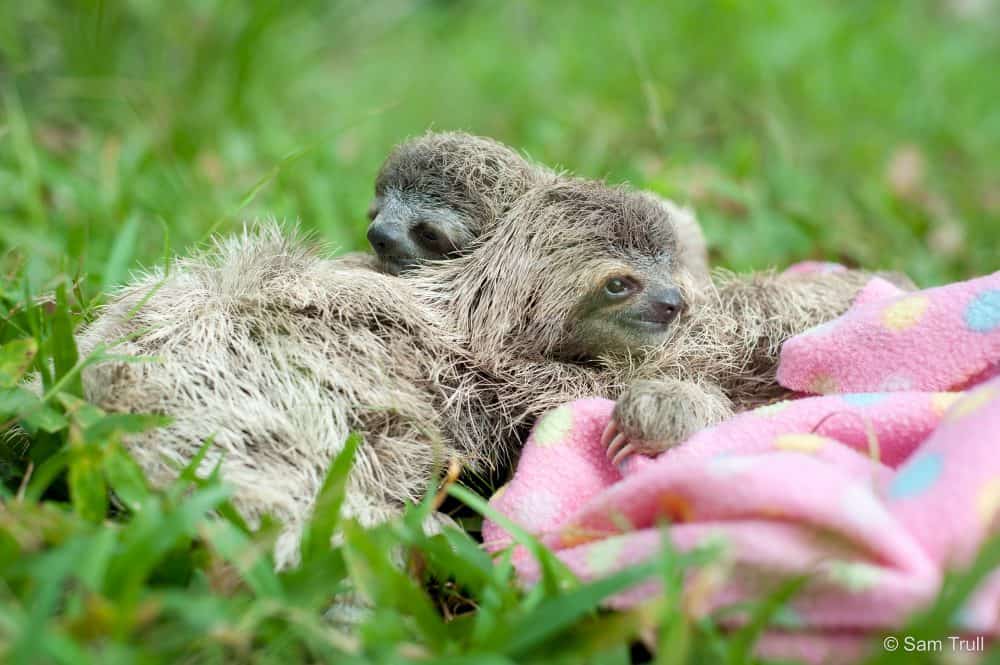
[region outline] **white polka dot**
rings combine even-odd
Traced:
[[[757,461],[751,457],[728,454],[721,454],[712,459],[709,463],[708,469],[711,474],[722,477],[734,475],[751,469]]]
[[[554,521],[559,515],[561,504],[559,497],[544,489],[539,489],[526,494],[519,502],[523,507],[519,512],[522,516],[523,525],[530,529],[534,529],[551,527]]]
[[[876,392],[898,392],[911,390],[913,385],[912,379],[904,375],[899,374],[895,374],[887,377],[883,380]]]

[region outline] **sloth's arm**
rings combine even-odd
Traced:
[[[721,357],[725,362],[706,366],[701,372],[712,377],[740,410],[765,404],[785,393],[775,380],[781,347],[786,340],[838,317],[849,309],[862,289],[875,276],[883,277],[905,288],[913,284],[904,276],[848,270],[839,272],[796,275],[778,275],[763,273],[750,276],[723,276],[717,280],[716,300],[705,308],[694,327],[699,339],[709,339],[715,352],[709,363]]]
[[[750,347],[754,342],[768,344],[769,348],[775,350],[789,337],[837,317],[849,308],[857,295],[875,275],[862,271],[848,270],[834,273],[814,273],[799,275],[776,275],[772,273],[762,273],[749,276],[724,276],[718,282],[718,304],[736,324],[736,330],[745,336],[740,342]]]
[[[717,424],[731,415],[733,411],[731,401],[716,387],[670,378],[636,381],[627,388],[619,398],[604,439],[610,457],[616,461],[634,453],[654,455],[683,442],[702,429]]]

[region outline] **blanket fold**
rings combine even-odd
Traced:
[[[872,636],[899,628],[908,615],[934,599],[946,571],[967,565],[987,538],[997,532],[1000,487],[1000,274],[907,294],[881,280],[873,280],[846,315],[786,342],[777,376],[783,385],[802,396],[736,416],[653,459],[635,458],[621,471],[609,463],[599,440],[614,406],[609,400],[589,399],[566,404],[541,418],[528,441],[513,480],[492,498],[493,507],[540,538],[582,579],[595,579],[657,554],[666,522],[674,548],[717,547],[716,574],[692,573],[687,592],[703,612],[761,597],[793,577],[809,574],[809,582],[788,606],[784,624],[769,632],[758,646],[762,654],[821,662],[857,659]],[[955,618],[955,632],[993,636],[1000,630],[1000,575],[994,575]],[[626,608],[658,593],[657,583],[648,583],[609,599],[609,607]],[[514,562],[525,585],[538,581],[538,565],[527,552],[515,547]],[[511,537],[489,520],[484,526],[485,546],[493,551],[512,545]]]

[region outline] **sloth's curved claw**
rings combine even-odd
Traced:
[[[615,466],[620,468],[620,465],[627,461],[631,456],[637,452],[631,443],[627,443],[612,457],[611,461]]]
[[[607,449],[608,449],[618,432],[617,422],[615,418],[611,418],[602,433],[601,440],[601,447]]]
[[[606,452],[608,459],[614,462],[619,456],[623,449],[627,447],[632,451],[634,451],[629,439],[624,433],[617,432],[608,446]]]

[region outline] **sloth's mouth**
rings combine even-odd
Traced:
[[[412,267],[416,264],[416,260],[388,255],[379,254],[379,258],[382,270],[391,275],[398,275]]]
[[[664,321],[643,317],[626,317],[620,320],[624,325],[646,332],[659,332],[666,331],[670,324],[670,321]]]
[[[633,326],[650,332],[666,330],[676,321],[683,311],[683,305],[678,303],[678,299],[665,300],[653,299],[642,307],[634,308],[623,317]]]

